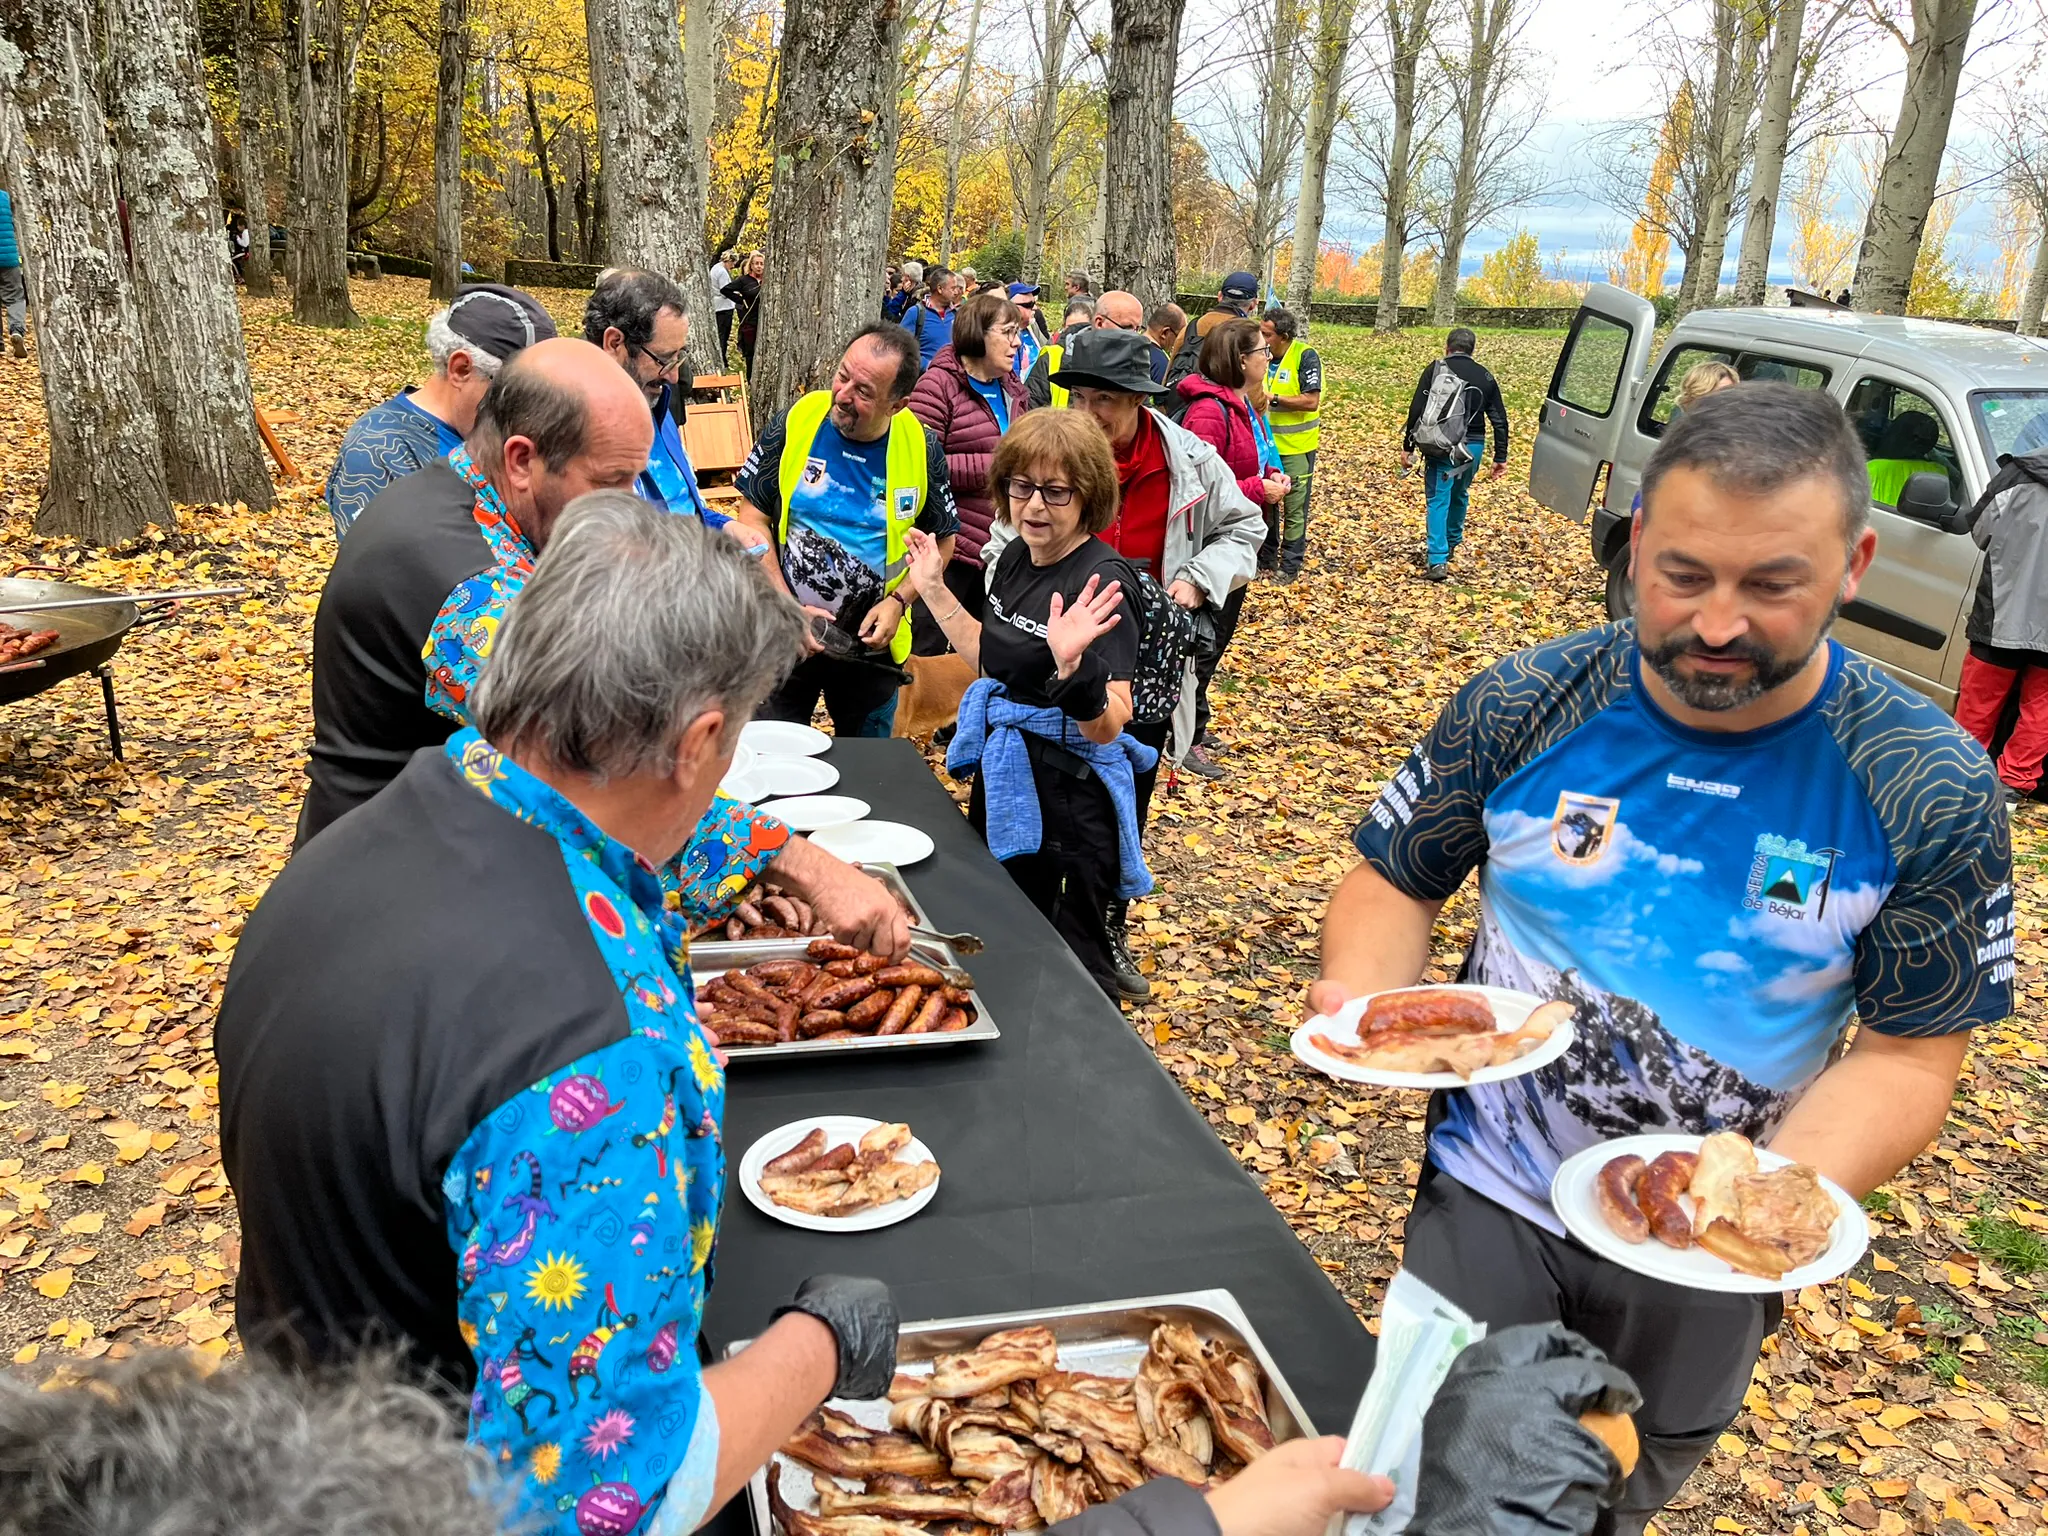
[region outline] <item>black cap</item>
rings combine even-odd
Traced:
[[[1254,300],[1258,296],[1259,280],[1255,274],[1244,271],[1237,271],[1226,276],[1219,288],[1219,293],[1224,299],[1239,302]]]
[[[1088,329],[1076,334],[1063,350],[1061,368],[1050,377],[1052,382],[1064,388],[1094,388],[1140,394],[1155,395],[1169,392],[1169,387],[1154,380],[1151,371],[1151,342],[1143,332],[1108,328]]]
[[[554,338],[557,334],[555,323],[538,301],[522,290],[498,284],[486,283],[461,286],[449,308],[448,325],[456,333],[504,362],[535,341]]]

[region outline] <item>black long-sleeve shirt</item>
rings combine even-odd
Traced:
[[[1464,400],[1468,439],[1485,436],[1479,425],[1482,418],[1492,427],[1495,462],[1504,462],[1507,456],[1509,427],[1505,407],[1496,379],[1486,368],[1469,355],[1449,354],[1442,360],[1466,385]],[[1421,373],[1404,425],[1403,451],[1413,451],[1413,434],[1426,403],[1436,364],[1434,362]]]

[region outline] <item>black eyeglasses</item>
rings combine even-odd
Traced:
[[[658,372],[665,373],[677,370],[686,351],[686,347],[679,347],[667,353],[662,353],[644,345],[632,344],[630,349],[638,352],[656,364]]]
[[[1010,477],[1004,482],[1003,489],[1011,502],[1020,507],[1028,504],[1034,495],[1039,496],[1047,507],[1065,507],[1071,504],[1075,493],[1073,487],[1057,483],[1036,483],[1020,477]]]

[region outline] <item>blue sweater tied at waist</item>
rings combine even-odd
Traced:
[[[1116,816],[1119,844],[1118,896],[1126,899],[1148,895],[1155,883],[1143,860],[1137,821],[1135,774],[1156,766],[1157,751],[1125,733],[1106,745],[1088,740],[1072,719],[1055,707],[1029,707],[1010,700],[1002,682],[984,677],[969,687],[961,700],[956,733],[947,754],[947,770],[957,779],[982,774],[988,845],[999,862],[1039,851],[1043,838],[1041,811],[1024,736],[1028,733],[1054,743],[1086,761],[1108,791]]]

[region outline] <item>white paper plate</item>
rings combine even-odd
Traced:
[[[765,784],[765,794],[784,796],[812,795],[830,789],[839,781],[840,773],[835,766],[817,757],[762,755],[754,765],[753,775]]]
[[[866,820],[824,828],[810,839],[815,845],[849,863],[886,863],[902,866],[914,864],[930,856],[935,846],[931,837],[916,827],[889,821]]]
[[[1469,1081],[1451,1072],[1422,1073],[1384,1070],[1363,1066],[1323,1052],[1310,1043],[1311,1035],[1324,1034],[1344,1044],[1358,1041],[1357,1025],[1371,1000],[1383,992],[1352,999],[1335,1014],[1314,1016],[1296,1029],[1291,1039],[1293,1055],[1305,1064],[1340,1080],[1380,1086],[1424,1089],[1455,1088],[1503,1081],[1527,1074],[1559,1058],[1569,1048],[1575,1033],[1572,1021],[1566,1018],[1553,1032],[1549,1041],[1515,1061],[1476,1070]],[[1388,990],[1395,992],[1422,990],[1459,992],[1481,996],[1491,1005],[1503,1033],[1520,1028],[1545,999],[1502,988],[1473,985],[1443,985]]]
[[[1704,1138],[1695,1134],[1641,1134],[1602,1143],[1565,1160],[1554,1176],[1551,1189],[1552,1205],[1571,1236],[1601,1256],[1636,1273],[1690,1288],[1727,1293],[1762,1294],[1791,1291],[1837,1278],[1850,1270],[1865,1252],[1870,1234],[1863,1208],[1825,1175],[1821,1182],[1839,1208],[1829,1247],[1813,1262],[1788,1271],[1777,1281],[1742,1273],[1702,1248],[1675,1249],[1653,1238],[1633,1245],[1612,1230],[1600,1212],[1596,1186],[1599,1172],[1610,1159],[1632,1152],[1648,1163],[1666,1151],[1695,1151]],[[1759,1146],[1757,1153],[1760,1170],[1771,1171],[1788,1165],[1792,1160]],[[1679,1200],[1691,1213],[1691,1196]]]
[[[806,833],[859,821],[866,817],[871,809],[868,803],[855,797],[834,795],[805,795],[768,801],[759,808],[797,831]]]
[[[770,792],[761,768],[757,765],[742,771],[729,771],[719,784],[720,791],[735,800],[751,804],[756,804],[766,798]]]
[[[814,1129],[823,1129],[828,1149],[844,1142],[854,1142],[883,1122],[859,1116],[823,1115],[792,1122],[761,1137],[747,1151],[740,1164],[738,1180],[749,1202],[773,1219],[799,1228],[827,1232],[855,1232],[877,1229],[909,1219],[934,1199],[942,1179],[936,1180],[908,1198],[838,1218],[810,1215],[777,1204],[758,1187],[766,1163],[796,1147]],[[908,1162],[936,1162],[928,1147],[914,1136],[896,1158]]]
[[[750,800],[756,796],[742,791],[749,789],[759,792],[759,782],[756,771],[760,758],[755,749],[747,745],[744,739],[735,747],[732,759],[719,787],[721,791],[737,799]]]
[[[827,751],[831,744],[831,737],[811,727],[790,722],[757,720],[743,726],[740,743],[764,755],[789,756],[813,756]]]

